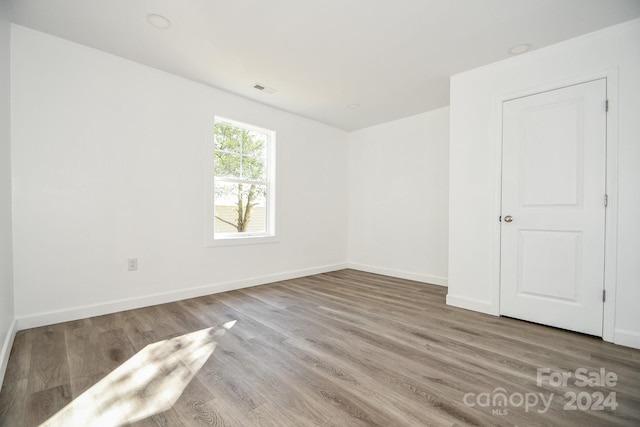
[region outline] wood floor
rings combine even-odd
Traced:
[[[0,426],[64,425],[127,425],[146,426],[345,426],[562,425],[583,426],[640,425],[640,351],[605,343],[599,339],[507,318],[499,318],[445,306],[446,288],[350,270],[341,271],[18,332],[0,395]],[[609,386],[584,386],[583,376],[595,381],[607,379]]]

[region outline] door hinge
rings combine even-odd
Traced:
[[[602,301],[605,302],[606,300],[606,290],[603,290],[602,297]]]
[[[608,205],[608,196],[606,193],[604,196],[604,206],[607,207]]]
[[[605,101],[605,111],[608,112],[609,110],[609,101],[607,98]]]

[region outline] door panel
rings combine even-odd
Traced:
[[[503,105],[503,148],[502,215],[512,217],[512,221],[501,223],[501,314],[594,335],[602,336],[604,262],[606,134],[606,79],[594,81],[507,101]]]
[[[553,105],[530,109],[521,113],[520,144],[521,144],[520,161],[523,166],[523,170],[520,176],[520,192],[522,196],[522,204],[527,207],[542,206],[575,205],[579,203],[580,190],[579,186],[583,160],[582,140],[578,127],[581,126],[581,105],[580,100],[573,99]],[[558,144],[559,139],[562,143]]]
[[[579,284],[579,272],[575,267],[579,265],[580,251],[582,244],[580,232],[561,231],[520,230],[518,238],[518,269],[520,277],[518,279],[519,293],[552,299],[559,299],[576,302]],[[554,262],[559,259],[564,259],[563,263]],[[546,248],[542,252],[540,248]],[[541,269],[540,266],[547,266]]]

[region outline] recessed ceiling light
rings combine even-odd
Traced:
[[[354,110],[360,108],[360,105],[355,103],[354,104],[350,104],[346,106],[348,107],[346,108]]]
[[[520,44],[512,47],[507,51],[512,55],[516,55],[524,53],[530,50],[532,46],[531,44],[525,43],[524,44]]]
[[[150,24],[156,28],[161,29],[167,29],[171,27],[171,23],[169,19],[161,15],[157,14],[148,14],[147,16],[147,20]]]

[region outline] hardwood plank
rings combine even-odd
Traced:
[[[183,425],[204,426],[225,426],[223,418],[218,412],[215,403],[215,398],[206,388],[197,376],[188,384],[174,408]]]
[[[25,425],[24,421],[25,413],[25,408],[28,396],[27,391],[27,384],[28,380],[25,378],[12,382],[4,381],[0,393],[0,427],[20,426]]]
[[[58,324],[33,330],[31,354],[28,383],[28,391],[30,394],[46,390],[58,386],[69,384],[70,380],[65,341],[64,324]]]
[[[16,382],[28,379],[30,370],[31,358],[32,338],[34,334],[33,330],[28,331],[18,331],[15,337],[13,346],[10,353],[10,359],[12,363],[8,364],[6,369],[4,382],[7,383]]]
[[[68,404],[72,400],[70,384],[66,384],[57,386],[30,394],[26,402],[24,418],[24,425],[31,426],[43,424],[48,427],[50,424],[45,422],[51,417]]]

